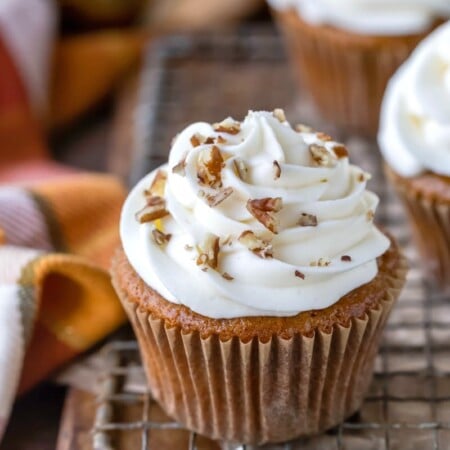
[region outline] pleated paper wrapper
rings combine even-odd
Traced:
[[[444,201],[440,201],[436,198],[430,198],[411,186],[396,174],[389,167],[385,166],[385,172],[395,189],[407,213],[413,234],[414,240],[420,253],[423,266],[443,289],[450,290],[450,204]]]
[[[371,381],[374,362],[383,328],[393,305],[404,283],[407,263],[403,259],[399,270],[391,276],[386,297],[376,309],[368,311],[364,318],[352,320],[347,327],[335,325],[330,333],[316,331],[312,338],[298,333],[288,340],[275,336],[263,343],[256,337],[248,342],[242,342],[237,335],[224,343],[216,334],[203,339],[198,332],[183,333],[182,329],[175,327],[169,328],[162,319],[153,317],[149,312],[128,300],[126,292],[118,288],[119,295],[129,317],[137,337],[149,385],[153,395],[167,413],[189,429],[214,439],[257,444],[286,441],[301,436],[317,434],[337,424],[358,410]]]
[[[381,37],[355,34],[330,27],[311,25],[302,20],[296,12],[289,11],[274,11],[274,15],[285,37],[289,56],[300,82],[300,88],[309,92],[322,116],[336,125],[374,137],[378,129],[380,106],[387,83],[396,70],[407,58],[426,33],[408,36]]]

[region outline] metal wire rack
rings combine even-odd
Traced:
[[[203,119],[212,121],[231,114],[241,118],[248,109],[284,107],[289,117],[336,134],[346,141],[354,161],[373,174],[371,188],[382,197],[377,213],[378,221],[396,236],[410,260],[411,268],[407,285],[389,320],[377,358],[373,382],[367,397],[359,412],[334,429],[322,435],[289,443],[267,446],[266,450],[343,449],[450,449],[450,295],[437,291],[422,273],[420,262],[410,241],[409,230],[401,207],[385,182],[375,144],[339,133],[320,121],[308,100],[302,94],[292,95],[296,91],[292,83],[280,40],[273,30],[257,28],[229,33],[189,37],[183,36],[166,41],[150,54],[142,81],[141,103],[136,113],[136,131],[138,138],[138,158],[131,179],[133,183],[150,169],[166,159],[172,136],[187,123]],[[147,390],[136,341],[131,336],[129,340],[111,342],[105,350],[110,360],[99,397],[93,436],[95,449],[194,450],[220,449],[235,450],[250,450],[257,447],[215,442],[184,430],[161,410]]]

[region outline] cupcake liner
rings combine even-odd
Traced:
[[[285,37],[289,54],[300,81],[300,85],[310,93],[323,117],[339,126],[371,136],[377,133],[381,102],[388,81],[395,71],[406,59],[419,42],[429,32],[415,35],[401,36],[371,36],[361,35],[326,26],[311,25],[303,21],[295,11],[274,11],[275,16]]]
[[[450,204],[446,202],[440,202],[437,198],[427,196],[412,187],[392,171],[390,168],[386,167],[385,171],[389,179],[393,185],[407,213],[413,234],[413,237],[422,259],[424,267],[438,284],[441,288],[450,289]]]
[[[224,342],[216,334],[203,339],[198,332],[185,333],[179,327],[168,327],[163,319],[156,317],[127,298],[127,294],[119,289],[119,295],[138,338],[150,389],[167,413],[189,429],[212,438],[236,442],[258,444],[269,442],[279,442],[317,433],[334,426],[355,412],[360,406],[370,383],[375,358],[382,330],[394,302],[403,286],[406,270],[406,264],[403,258],[399,268],[390,279],[386,296],[376,309],[369,310],[364,318],[350,320],[348,326],[335,325],[329,334],[318,330],[311,336],[296,334],[288,340],[274,335],[267,343],[256,338],[244,343],[236,336]]]

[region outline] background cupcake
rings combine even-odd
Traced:
[[[408,0],[404,1],[390,0],[268,0],[286,38],[291,59],[302,83],[310,92],[324,118],[338,125],[370,135],[377,133],[380,105],[387,82],[394,72],[424,37],[440,23],[450,16],[450,3],[446,0]]]
[[[228,119],[218,124],[196,123],[183,130],[174,141],[168,164],[145,177],[131,192],[122,211],[121,234],[123,247],[113,265],[113,281],[137,336],[152,393],[168,413],[190,429],[213,438],[248,443],[276,442],[318,433],[339,423],[358,409],[369,384],[382,328],[404,281],[405,266],[397,246],[372,224],[379,198],[366,190],[367,174],[349,163],[347,149],[322,133],[294,131],[280,110],[270,112],[250,112],[243,123]]]
[[[379,144],[387,165],[387,173],[404,203],[412,224],[415,238],[425,263],[441,284],[450,287],[450,21],[436,30],[420,44],[411,56],[394,75],[388,86],[382,107],[379,137]]]

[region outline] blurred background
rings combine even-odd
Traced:
[[[146,50],[158,39],[176,33],[215,30],[237,26],[250,22],[271,23],[267,5],[261,0],[214,2],[199,0],[87,0],[21,1],[7,0],[0,11],[6,23],[5,44],[13,61],[19,67],[20,77],[25,80],[26,100],[15,99],[23,111],[20,118],[11,119],[11,108],[5,107],[0,113],[0,136],[26,132],[19,142],[10,142],[0,150],[0,181],[8,181],[12,174],[4,172],[5,164],[51,153],[53,159],[91,170],[118,170],[125,176],[127,167],[119,168],[123,160],[117,161],[115,146],[123,143],[117,135],[115,117],[119,107],[123,111],[124,103],[131,102]],[[14,88],[6,72],[0,78],[3,91],[11,93]],[[108,154],[108,159],[103,152],[91,152],[98,143]],[[17,29],[30,29],[22,38],[17,38]],[[20,63],[28,59],[35,59],[30,63]]]

